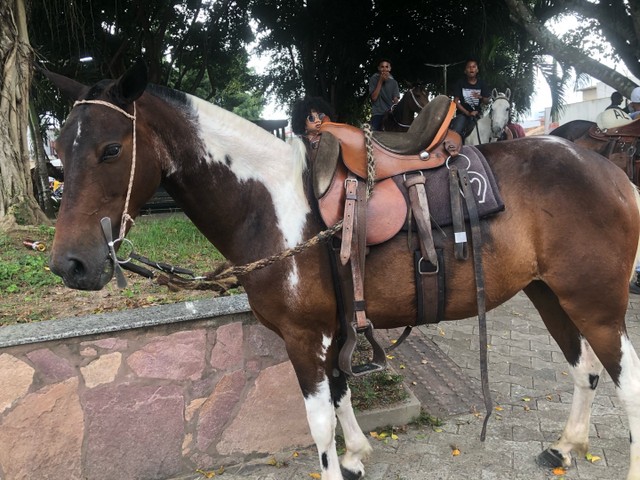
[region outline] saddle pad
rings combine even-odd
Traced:
[[[486,160],[479,150],[474,146],[465,145],[458,156],[448,161],[447,165],[455,165],[459,168],[467,168],[472,188],[475,194],[480,218],[482,218],[501,211],[505,208],[494,176]],[[446,165],[436,169],[422,171],[426,178],[426,190],[432,221],[441,227],[447,226],[452,224],[449,189],[449,170]],[[465,219],[469,218],[465,207]],[[395,181],[402,181],[401,177]]]

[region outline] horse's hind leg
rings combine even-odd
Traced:
[[[594,303],[582,296],[583,303],[588,302],[590,307],[585,314],[585,307],[574,300],[567,300],[562,304],[548,287],[540,282],[535,282],[524,290],[538,309],[550,332],[559,344],[572,368],[575,384],[575,392],[569,420],[561,437],[543,456],[547,460],[552,459],[557,451],[565,466],[570,462],[569,451],[585,452],[588,446],[588,429],[591,404],[602,367],[606,369],[615,385],[617,393],[628,415],[630,431],[630,465],[627,480],[640,480],[640,361],[627,335],[624,323],[624,314],[627,304],[626,281],[617,287],[622,293],[616,301],[615,286],[608,295],[608,302]],[[569,316],[576,320],[571,323]]]
[[[540,464],[552,467],[563,466],[567,467],[571,465],[571,452],[575,451],[582,456],[588,451],[588,437],[590,425],[591,408],[596,388],[603,366],[595,355],[589,344],[582,336],[560,304],[556,296],[547,285],[541,282],[533,282],[524,291],[536,307],[549,331],[558,344],[570,366],[570,370],[574,381],[574,392],[570,413],[563,432],[559,439],[546,450],[539,455],[538,460]]]
[[[367,439],[358,425],[352,405],[351,400],[351,393],[344,374],[336,370],[332,376],[331,388],[334,403],[338,419],[341,425],[345,441],[346,451],[342,459],[342,466],[343,474],[345,479],[356,479],[364,476],[364,468],[362,461],[371,453],[372,449]]]

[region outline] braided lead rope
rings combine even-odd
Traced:
[[[133,138],[132,161],[129,181],[124,208],[121,220],[121,225],[119,234],[119,238],[114,241],[115,242],[123,240],[125,236],[127,222],[134,224],[133,218],[128,213],[129,204],[132,191],[136,165],[136,148],[137,144],[136,133],[136,102],[133,103],[133,107],[134,111],[133,115],[111,103],[100,100],[79,100],[74,103],[74,107],[80,104],[95,104],[105,106],[119,112],[128,118],[132,120],[133,130]]]
[[[247,264],[228,268],[213,276],[205,275],[205,281],[214,281],[238,275],[245,275],[254,271],[264,268],[284,259],[300,253],[308,248],[327,240],[340,230],[342,230],[343,220],[340,220],[331,227],[323,231],[306,241],[272,256]]]
[[[372,137],[372,133],[371,126],[368,122],[363,125],[363,129],[365,137],[365,142],[367,157],[367,173],[366,196],[367,200],[372,196],[375,179],[375,161],[373,152]]]

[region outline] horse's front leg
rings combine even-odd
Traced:
[[[332,377],[331,387],[338,419],[342,428],[345,441],[346,452],[343,457],[342,462],[342,469],[344,478],[349,480],[362,478],[364,475],[364,467],[362,462],[371,453],[372,449],[366,437],[363,433],[357,422],[351,401],[351,392],[347,384],[345,375],[336,369]]]
[[[303,394],[310,432],[318,451],[320,461],[322,480],[343,480],[343,477],[335,443],[336,415],[328,372],[332,372],[332,356],[328,355],[332,341],[331,337],[323,336],[319,339],[316,332],[310,332],[306,335],[300,334],[290,338],[285,337],[285,344]]]

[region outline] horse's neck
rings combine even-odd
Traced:
[[[490,141],[491,129],[491,119],[487,111],[487,113],[484,116],[476,120],[474,127],[471,132],[466,138],[465,143],[475,145],[487,143]]]
[[[294,245],[300,242],[310,208],[304,192],[302,173],[304,166],[304,147],[297,147],[284,142],[265,130],[229,112],[198,99],[191,98],[193,113],[193,138],[179,139],[186,145],[198,145],[177,150],[185,152],[166,173],[166,183],[169,191],[178,197],[185,212],[204,234],[234,263],[249,261]]]

